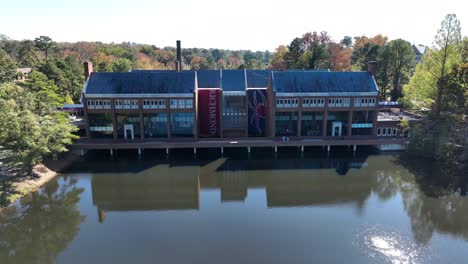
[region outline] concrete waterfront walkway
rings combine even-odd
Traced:
[[[207,139],[189,139],[179,138],[165,139],[125,140],[121,139],[117,140],[109,139],[81,139],[74,143],[73,147],[77,149],[170,149],[193,148],[214,148],[237,147],[288,147],[327,146],[364,146],[390,144],[404,144],[406,139],[398,138],[375,138],[364,137],[360,138],[354,137],[328,137],[330,138],[304,139],[299,139],[291,138],[290,141],[282,141],[281,138],[276,139],[246,138],[239,138],[231,139],[227,138]]]

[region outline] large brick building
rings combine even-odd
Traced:
[[[167,71],[136,71],[121,73],[94,73],[88,69],[89,74],[83,92],[83,100],[86,123],[86,136],[91,139],[157,140],[175,138],[281,138],[286,136],[290,138],[326,138],[373,137],[377,135],[376,126],[378,111],[378,90],[373,74],[376,65],[370,65],[370,72],[295,71],[239,70]]]

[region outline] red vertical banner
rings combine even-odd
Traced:
[[[249,89],[247,93],[249,105],[248,110],[248,132],[249,136],[266,136],[266,122],[268,110],[267,107],[267,89]]]
[[[220,133],[220,89],[204,89],[202,90],[198,90],[198,108],[199,130],[199,135],[203,137],[218,137]]]

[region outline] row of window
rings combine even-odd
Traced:
[[[165,109],[166,107],[166,100],[144,100],[142,101],[143,107],[143,109]]]
[[[90,109],[111,109],[111,101],[109,100],[87,100],[87,108]]]
[[[189,109],[193,108],[193,99],[170,99],[170,109]],[[116,110],[117,109],[139,109],[139,104],[138,100],[134,99],[125,99],[123,100],[114,100]],[[87,100],[87,109],[111,109],[111,100]],[[166,109],[166,100],[142,100],[143,109]]]
[[[170,99],[170,109],[189,109],[193,108],[193,99]],[[115,109],[138,109],[138,100],[124,99],[126,100],[115,100]],[[87,105],[88,109],[111,109],[111,100],[88,100]],[[143,100],[143,109],[166,109],[166,100]],[[276,108],[295,108],[299,107],[299,99],[276,99]],[[350,98],[328,98],[328,107],[350,107]],[[375,98],[354,98],[354,107],[360,107],[375,106],[376,100]],[[318,98],[316,99],[302,99],[302,107],[324,107],[324,98]]]
[[[376,99],[374,98],[355,98],[354,101],[354,106],[356,107],[360,107],[375,106],[376,102]]]
[[[138,100],[132,99],[134,100],[126,99],[124,100],[116,100],[114,101],[116,110],[117,109],[138,109],[139,105]]]
[[[378,128],[377,131],[377,136],[397,136],[398,132],[399,131],[395,128]]]
[[[170,108],[173,109],[189,109],[193,108],[193,100],[191,99],[171,99],[170,102]]]
[[[328,101],[328,107],[349,107],[350,105],[350,98],[329,98]]]
[[[302,102],[302,107],[324,107],[324,105],[325,99],[321,98],[316,98],[318,99],[303,99]]]
[[[299,100],[297,99],[277,99],[276,102],[276,107],[279,108],[297,108],[299,105]]]
[[[292,108],[299,107],[299,99],[276,99],[276,108]],[[328,98],[328,107],[350,107],[351,98]],[[302,107],[324,107],[325,99],[321,98],[314,99],[302,99]],[[355,98],[354,105],[358,107],[375,106],[376,102],[376,98]]]

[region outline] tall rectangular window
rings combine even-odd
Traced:
[[[222,126],[224,129],[237,128],[246,128],[247,117],[246,110],[246,96],[228,95],[223,95],[223,100],[222,111],[223,115],[222,118]]]
[[[164,100],[159,100],[158,103],[159,107],[157,108],[164,109],[166,108],[166,101]]]
[[[177,102],[177,108],[182,109],[186,108],[185,107],[185,100],[183,99],[178,99]]]
[[[171,127],[171,136],[176,137],[193,137],[194,121],[194,113],[192,112],[185,112],[181,113],[171,113],[170,117]]]
[[[133,132],[133,137],[136,139],[140,137],[140,119],[139,115],[131,114],[117,114],[117,127],[118,137],[121,138],[125,138],[125,134],[126,135],[126,139],[132,139],[132,130]]]
[[[189,100],[185,100],[185,108],[191,109],[192,107],[193,109],[193,100],[191,99],[187,99]]]
[[[90,133],[91,138],[113,138],[113,130],[112,115],[108,113],[104,113],[106,114],[88,114],[89,127]]]
[[[176,109],[177,107],[177,99],[171,99],[170,102],[170,108],[172,109]]]
[[[321,136],[322,134],[323,118],[323,113],[321,112],[302,112],[301,119],[301,136]]]
[[[145,114],[143,115],[144,121],[143,119],[144,125],[144,137],[147,138],[166,138],[167,136],[167,114],[165,113],[153,113],[149,114]]]
[[[295,136],[297,131],[298,117],[298,116],[297,112],[276,112],[275,117],[275,124],[276,128],[275,135],[278,136]]]

